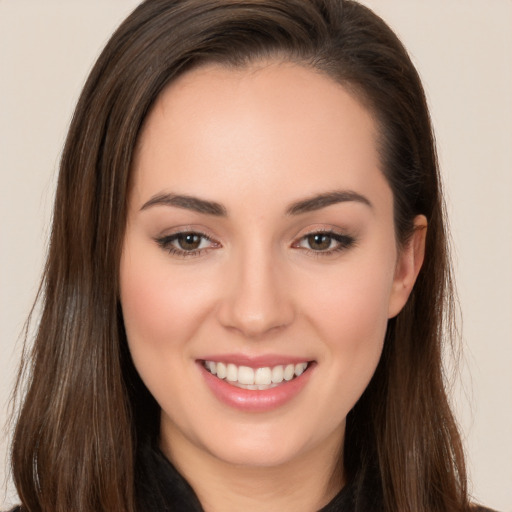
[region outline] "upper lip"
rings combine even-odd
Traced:
[[[231,354],[222,354],[208,355],[199,359],[199,361],[209,361],[236,364],[238,366],[245,366],[253,368],[268,367],[272,367],[280,365],[295,364],[306,362],[310,362],[311,358],[296,356],[291,356],[279,354],[270,354],[254,356],[250,356],[242,354]]]

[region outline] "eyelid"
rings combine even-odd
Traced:
[[[305,237],[319,233],[320,234],[332,234],[338,236],[353,236],[348,228],[343,228],[335,225],[329,224],[312,224],[305,228],[299,230],[293,238],[294,241],[301,239]]]
[[[162,249],[174,256],[186,258],[189,257],[198,256],[209,250],[221,247],[221,244],[216,239],[199,228],[192,226],[181,226],[174,229],[170,232],[164,235],[155,237],[154,240]],[[212,243],[209,247],[205,247],[192,250],[181,249],[172,245],[173,242],[181,236],[187,235],[188,234],[195,234]]]
[[[322,225],[318,226],[313,226],[308,228],[307,231],[301,233],[296,236],[291,248],[300,249],[306,253],[315,256],[332,256],[341,252],[343,252],[353,247],[357,241],[353,235],[347,233],[347,231],[331,225]],[[306,238],[319,234],[331,237],[337,244],[334,248],[323,250],[317,250],[301,246],[301,244]]]
[[[291,245],[292,249],[299,249],[305,253],[311,254],[315,256],[327,256],[342,252],[351,248],[356,244],[356,238],[340,228],[329,225],[318,225],[312,226],[295,237]],[[154,237],[154,241],[164,250],[173,256],[184,257],[198,256],[213,249],[222,247],[222,244],[214,237],[206,232],[202,229],[195,226],[180,226],[161,236]],[[176,247],[173,243],[180,237],[189,234],[194,234],[209,242],[210,246],[189,250]],[[316,249],[305,247],[301,244],[309,237],[318,234],[328,236],[336,243],[335,247],[324,249]]]

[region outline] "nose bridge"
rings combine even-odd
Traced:
[[[236,250],[230,259],[229,275],[227,279],[228,283],[221,310],[221,321],[224,326],[238,330],[248,337],[258,337],[273,329],[286,326],[292,321],[294,312],[292,302],[286,287],[286,278],[282,268],[282,262],[268,242],[254,238],[250,242]]]

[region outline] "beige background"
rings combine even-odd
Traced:
[[[464,319],[463,336],[466,347],[461,383],[455,387],[453,396],[466,442],[475,498],[503,512],[512,512],[512,98],[512,0],[365,0],[399,33],[421,72],[429,96],[446,186],[452,227],[460,301]],[[59,155],[74,104],[86,75],[98,53],[117,24],[136,5],[138,0],[0,0],[0,425],[6,421],[7,403],[19,352],[19,335],[35,294],[45,252]],[[0,484],[5,480],[5,494],[0,487],[0,509],[16,500],[3,463],[8,443],[6,434],[0,440]]]

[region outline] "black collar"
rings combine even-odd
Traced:
[[[140,451],[136,473],[137,493],[141,511],[146,512],[204,512],[200,502],[192,488],[157,447],[149,445]],[[382,500],[378,480],[371,478],[361,478],[349,483],[324,507],[318,512],[359,512],[378,511],[382,509]]]

